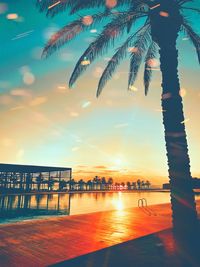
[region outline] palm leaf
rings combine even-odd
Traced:
[[[68,25],[64,27],[60,30],[51,36],[50,40],[48,42],[45,46],[44,50],[43,51],[43,57],[47,57],[49,56],[59,48],[76,37],[77,35],[86,30],[89,30],[91,26],[94,27],[96,23],[98,23],[102,21],[104,19],[108,17],[109,13],[107,12],[103,13],[99,13],[92,16],[93,21],[91,25],[86,25],[83,23],[84,17],[85,16],[80,17],[79,19],[74,21]]]
[[[73,87],[72,86],[80,75],[86,70],[89,64],[87,65],[83,65],[82,62],[86,59],[88,60],[87,61],[91,63],[100,55],[104,54],[107,50],[110,44],[114,44],[116,37],[123,33],[124,30],[127,25],[128,18],[130,14],[135,17],[135,19],[142,17],[143,15],[136,13],[124,12],[124,14],[121,14],[117,16],[109,23],[105,26],[101,34],[97,37],[95,41],[93,41],[83,54],[78,61],[70,78],[69,85],[69,87]]]
[[[190,39],[194,46],[196,50],[199,62],[200,64],[200,36],[196,33],[185,19],[184,19],[182,24],[183,28],[189,39]]]
[[[136,12],[137,11],[145,14],[146,13],[143,8],[142,8],[144,4],[142,3],[140,2],[142,1],[136,1],[132,3],[129,9],[130,13],[131,11],[135,11]],[[127,33],[129,33],[134,23],[134,20],[131,16],[129,20],[127,23]]]
[[[182,5],[189,2],[193,2],[193,0],[178,0],[178,4],[181,5]]]
[[[182,7],[183,10],[187,10],[194,11],[200,14],[200,9],[191,7]]]
[[[149,43],[151,39],[150,30],[150,25],[149,23],[148,27],[143,30],[143,33],[140,33],[140,34],[134,44],[134,46],[137,50],[136,52],[132,53],[130,61],[130,67],[128,83],[128,90],[133,85],[137,77],[138,72],[142,61],[143,56],[149,46]]]
[[[145,25],[139,29],[136,33],[128,37],[126,41],[123,44],[123,45],[118,48],[116,52],[110,60],[107,65],[99,81],[97,92],[97,97],[100,95],[105,85],[110,78],[111,78],[117,67],[120,63],[126,56],[128,47],[132,46],[134,38],[146,27],[148,26],[146,25]]]
[[[152,74],[152,68],[149,64],[149,60],[153,59],[157,57],[158,47],[158,46],[153,40],[151,44],[152,45],[150,45],[145,58],[145,62],[144,75],[144,83],[145,91],[145,95],[147,95],[149,89],[149,85],[151,80]]]

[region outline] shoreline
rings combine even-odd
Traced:
[[[0,193],[0,196],[4,196],[21,195],[30,195],[55,194],[75,194],[92,193],[120,193],[118,192],[125,193],[133,193],[150,192],[170,192],[170,190],[166,189],[137,189],[135,190],[82,190],[64,191],[45,191],[37,192],[39,191],[33,192],[14,192],[4,193]]]
[[[5,196],[24,195],[44,195],[49,194],[47,195],[54,194],[75,194],[94,193],[120,193],[118,192],[125,193],[144,193],[150,192],[165,193],[170,193],[170,190],[168,189],[139,189],[141,190],[135,189],[137,190],[83,190],[65,191],[50,191],[32,192],[18,192],[0,193],[0,198],[1,196]],[[200,194],[200,190],[197,191],[196,192],[194,188],[194,193],[195,195],[199,195]]]

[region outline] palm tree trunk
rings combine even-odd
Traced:
[[[194,230],[198,228],[198,224],[194,193],[192,187],[192,179],[190,171],[190,162],[188,152],[188,148],[185,129],[182,99],[179,93],[180,91],[180,87],[177,69],[178,67],[178,53],[176,49],[176,41],[174,42],[168,42],[160,44],[160,57],[162,77],[162,87],[163,91],[162,98],[163,121],[165,132],[165,137],[167,154],[169,171],[169,176],[171,188],[171,199],[173,218],[173,225],[176,233],[190,235],[190,229]]]

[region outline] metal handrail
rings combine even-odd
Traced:
[[[141,203],[141,207],[144,207],[144,203],[147,208],[147,200],[144,198],[142,198],[138,200],[138,207],[140,207],[140,203]]]

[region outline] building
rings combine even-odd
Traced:
[[[60,190],[64,190],[62,189],[69,190],[70,188],[70,183],[72,176],[72,168],[62,167],[36,166],[32,165],[3,164],[0,164],[0,192],[4,193],[9,192],[14,192],[12,191],[19,192],[45,191]]]

